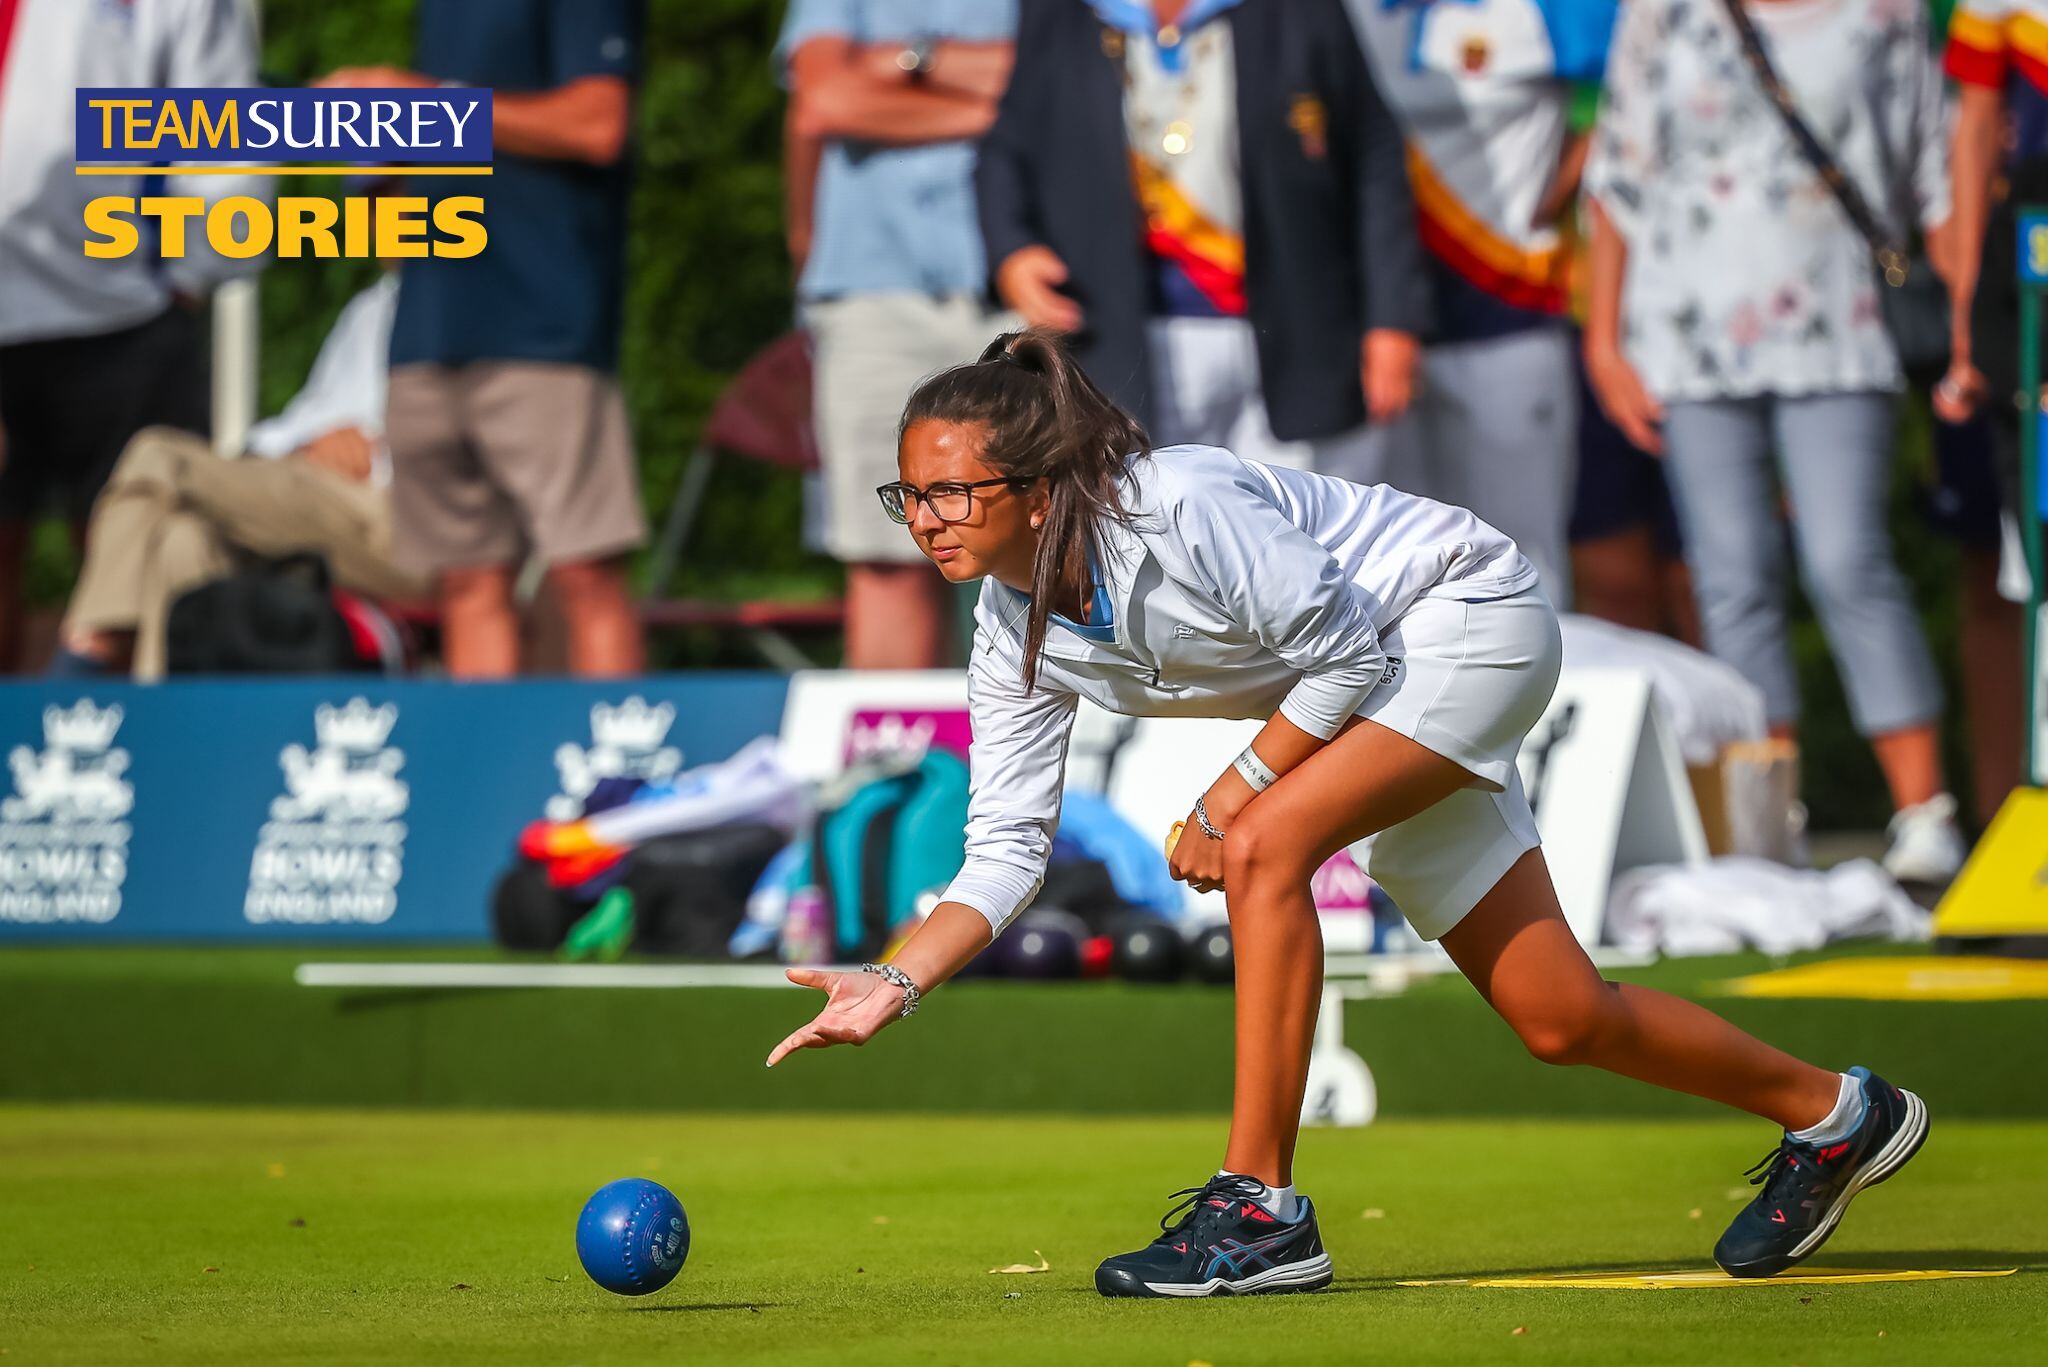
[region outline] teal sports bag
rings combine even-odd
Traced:
[[[838,806],[818,817],[810,846],[810,880],[822,889],[831,908],[838,948],[844,955],[865,958],[879,955],[896,927],[913,915],[919,896],[948,884],[963,864],[969,786],[967,765],[948,751],[929,751],[913,770],[865,783]]]

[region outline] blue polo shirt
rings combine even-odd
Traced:
[[[815,189],[813,242],[797,291],[808,302],[864,293],[980,294],[986,289],[988,269],[980,235],[973,182],[975,147],[966,141],[895,145],[834,139],[823,147]],[[1016,0],[791,0],[775,54],[784,66],[796,49],[815,37],[842,37],[856,44],[908,44],[914,41],[1011,42],[1016,26]]]
[[[629,172],[625,159],[611,167],[511,155],[499,148],[491,178],[417,177],[413,189],[426,195],[481,194],[490,243],[470,260],[418,259],[404,263],[391,355],[393,365],[422,362],[456,365],[491,359],[570,363],[608,371],[616,368],[621,322]],[[539,93],[591,75],[636,78],[641,39],[642,0],[418,0],[416,67],[423,75],[506,93]]]

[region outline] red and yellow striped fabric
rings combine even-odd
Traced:
[[[2048,92],[2048,4],[2037,0],[1960,0],[1951,17],[1944,60],[1945,71],[1960,83],[1996,88],[2003,87],[2015,72],[2038,91]]]
[[[1418,150],[1411,146],[1408,153],[1408,167],[1424,245],[1436,256],[1478,288],[1514,306],[1554,314],[1563,312],[1567,301],[1567,254],[1554,247],[1531,251],[1503,237],[1457,199]]]
[[[1245,251],[1242,236],[1214,223],[1172,182],[1142,156],[1131,155],[1134,179],[1145,220],[1145,235],[1148,251],[1174,264],[1221,315],[1242,317],[1247,311],[1245,292]]]

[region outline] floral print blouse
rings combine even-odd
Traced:
[[[1871,251],[1799,150],[1745,60],[1724,0],[1626,0],[1616,34],[1585,181],[1629,247],[1622,307],[1625,351],[1650,391],[1664,401],[1897,389],[1903,383],[1896,351],[1882,320]],[[1748,7],[1775,66],[1808,123],[1888,226],[1934,228],[1950,214],[1945,96],[1929,45],[1924,0],[1752,0]]]

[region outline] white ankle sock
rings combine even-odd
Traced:
[[[1819,1122],[1802,1130],[1787,1132],[1790,1138],[1801,1143],[1832,1143],[1845,1139],[1854,1132],[1860,1123],[1865,1108],[1861,1077],[1853,1072],[1842,1074],[1837,1099],[1831,1112]]]
[[[1263,1194],[1250,1197],[1253,1201],[1282,1223],[1292,1223],[1299,1218],[1301,1202],[1292,1183],[1284,1187],[1274,1187],[1260,1182]],[[1260,1180],[1226,1170],[1219,1170],[1218,1177],[1240,1176],[1256,1183]]]

